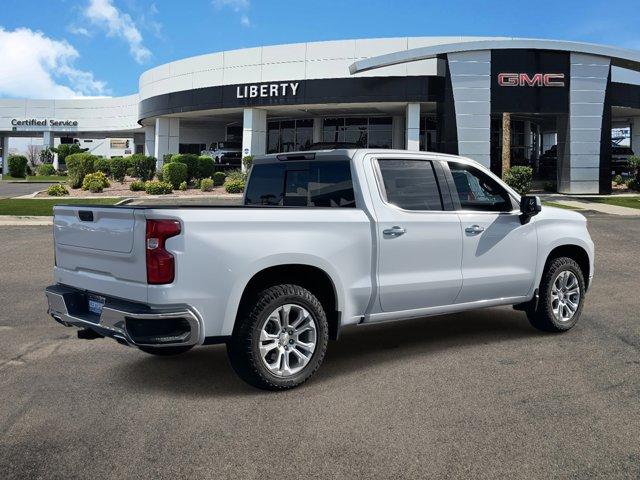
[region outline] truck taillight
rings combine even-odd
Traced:
[[[173,255],[165,249],[165,241],[169,238],[178,235],[181,231],[181,227],[179,222],[175,220],[146,220],[146,256],[147,278],[148,284],[168,284],[173,282],[175,273],[175,260]]]

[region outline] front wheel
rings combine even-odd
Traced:
[[[562,332],[571,329],[577,322],[581,314],[584,302],[585,284],[583,273],[576,261],[567,257],[560,257],[553,260],[544,271],[539,290],[539,299],[537,309],[527,311],[527,315],[531,325],[540,330],[551,332]]]
[[[328,340],[328,325],[326,315],[322,305],[312,293],[301,286],[286,284],[271,287],[259,292],[242,311],[238,319],[238,324],[231,340],[227,345],[228,354],[232,367],[240,377],[248,383],[259,388],[271,390],[284,390],[298,386],[310,378],[319,367],[325,356]]]

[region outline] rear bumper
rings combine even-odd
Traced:
[[[105,337],[113,338],[120,343],[130,346],[142,346],[165,347],[196,345],[200,342],[203,331],[202,322],[194,312],[185,304],[161,309],[152,309],[147,305],[106,297],[104,306],[100,315],[89,312],[87,308],[87,298],[88,292],[61,284],[46,287],[45,291],[48,301],[48,312],[55,320],[64,325],[88,328]]]

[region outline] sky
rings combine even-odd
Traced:
[[[2,0],[0,11],[0,98],[70,98],[86,96],[120,96],[137,92],[139,75],[146,70],[164,63],[196,55],[232,49],[275,44],[338,39],[407,36],[511,36],[584,41],[640,49],[640,0],[621,2],[583,0],[522,2],[457,0],[440,1],[394,0],[76,0]]]

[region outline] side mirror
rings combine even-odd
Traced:
[[[523,224],[527,223],[531,217],[537,215],[542,209],[541,199],[537,196],[525,196],[527,195],[521,197],[520,205],[521,217],[520,215],[521,223]]]

